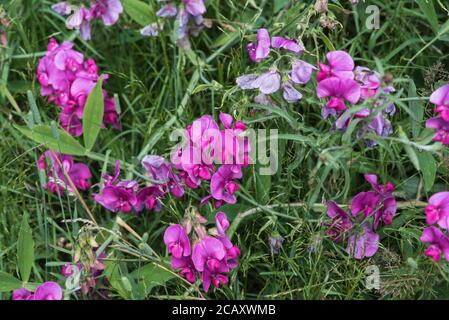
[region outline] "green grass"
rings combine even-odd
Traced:
[[[96,60],[100,70],[109,74],[108,91],[116,94],[120,102],[122,130],[102,129],[93,151],[101,155],[109,154],[109,160],[122,159],[140,171],[139,155],[152,154],[167,155],[174,144],[167,139],[173,127],[184,127],[194,119],[204,114],[218,115],[220,111],[233,112],[256,128],[278,129],[280,134],[291,135],[279,142],[280,170],[270,178],[261,178],[251,166],[247,169],[237,205],[224,207],[231,219],[250,209],[270,204],[274,208],[261,210],[244,218],[235,231],[233,239],[241,250],[240,266],[230,274],[230,286],[207,293],[206,298],[243,299],[388,299],[448,298],[449,266],[433,263],[423,255],[424,246],[418,240],[425,223],[422,207],[402,207],[392,226],[382,229],[380,250],[373,258],[357,261],[347,256],[342,247],[326,238],[323,225],[326,217],[323,207],[314,210],[312,205],[331,200],[346,204],[356,193],[368,189],[362,173],[376,173],[384,181],[393,181],[398,201],[425,200],[434,192],[448,189],[448,151],[444,149],[430,153],[437,168],[434,183],[430,186],[423,186],[429,163],[423,161],[418,171],[406,149],[421,153],[399,139],[401,127],[410,140],[419,143],[426,134],[424,123],[432,114],[433,107],[420,97],[428,97],[439,83],[449,80],[449,30],[448,9],[440,1],[433,1],[434,9],[422,1],[366,1],[380,7],[381,27],[378,31],[364,28],[365,4],[351,6],[348,1],[335,2],[330,7],[331,13],[342,25],[334,30],[322,29],[317,15],[311,15],[307,24],[304,20],[313,1],[276,1],[208,0],[208,16],[214,25],[191,42],[197,61],[173,44],[169,37],[142,38],[138,32],[139,26],[125,13],[114,27],[95,26],[92,41],[87,44],[65,27],[64,21],[50,10],[51,1],[31,0],[1,1],[11,21],[7,31],[9,46],[0,48],[1,83],[0,113],[0,270],[18,277],[17,244],[22,217],[28,214],[35,244],[35,259],[30,277],[35,283],[55,279],[63,283],[59,270],[60,263],[71,261],[71,249],[77,246],[78,231],[86,229],[87,213],[78,199],[52,194],[42,188],[36,166],[37,159],[44,150],[21,135],[14,125],[24,125],[30,108],[27,90],[35,99],[43,122],[48,123],[57,119],[57,108],[40,96],[35,74],[37,63],[50,37],[75,40],[77,50]],[[330,46],[350,52],[358,63],[392,75],[397,92],[397,112],[392,121],[395,130],[391,139],[380,140],[376,148],[368,149],[353,136],[329,133],[330,122],[321,119],[319,111],[321,105],[311,88],[300,103],[280,106],[280,113],[253,110],[249,94],[235,89],[235,78],[255,68],[247,57],[245,47],[257,28],[262,26],[293,38],[304,32],[304,44],[315,60],[323,59]],[[172,278],[161,286],[140,282],[133,271],[151,262],[162,263],[167,255],[161,238],[167,224],[180,221],[185,211],[198,205],[198,199],[205,194],[204,190],[197,193],[189,191],[182,201],[168,199],[161,213],[145,213],[141,216],[119,215],[143,240],[117,225],[115,216],[93,202],[89,191],[81,194],[103,230],[97,237],[99,244],[106,243],[111,267],[106,284],[113,298],[198,298],[204,296],[196,287],[191,288],[178,278]],[[381,291],[365,289],[366,267],[374,264],[380,267]],[[88,163],[94,175],[93,181],[99,181],[104,166],[111,172],[114,168],[97,159],[75,157]],[[268,238],[277,232],[286,239],[279,255],[270,255]],[[304,201],[304,207],[281,208],[277,205]],[[212,220],[215,211],[207,207],[200,212]],[[315,238],[320,242],[313,253],[309,249]],[[308,138],[305,142],[292,141],[291,136]],[[125,169],[124,176],[132,177],[133,171]],[[2,293],[0,298],[9,299],[9,293]]]

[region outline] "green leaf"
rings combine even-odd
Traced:
[[[256,195],[256,200],[261,204],[266,204],[269,202],[270,198],[269,193],[270,193],[271,183],[271,176],[269,175],[262,175],[260,174],[260,170],[261,166],[259,165],[255,165],[254,167],[253,165],[254,175],[254,179]]]
[[[53,131],[51,127],[47,125],[39,125],[31,129],[24,127],[15,126],[21,133],[30,139],[37,143],[45,145],[47,148],[60,153],[74,155],[84,155],[86,152],[85,148],[75,139],[63,130],[57,128],[57,133],[58,137],[54,137]]]
[[[415,1],[419,6],[422,12],[428,21],[434,32],[437,33],[439,29],[439,26],[438,17],[435,9],[433,0],[415,0]]]
[[[434,184],[437,169],[437,165],[435,160],[431,153],[425,152],[419,152],[417,153],[423,178],[424,182],[425,191],[428,192],[431,190]]]
[[[121,0],[125,11],[132,19],[143,27],[148,25],[156,21],[156,18],[153,10],[148,4],[138,0]]]
[[[18,267],[20,272],[21,278],[23,282],[28,282],[34,260],[34,243],[32,235],[32,231],[28,223],[28,219],[27,215],[24,215],[22,222],[18,239],[17,249],[18,261]]]
[[[102,88],[103,81],[101,76],[96,85],[89,95],[87,100],[85,106],[83,113],[83,134],[84,144],[87,150],[91,150],[95,142],[100,131],[104,113],[104,98]]]
[[[9,292],[16,289],[22,288],[23,286],[22,282],[18,279],[9,274],[2,271],[0,271],[0,292]]]
[[[420,102],[416,100],[413,100],[409,102],[409,108],[411,112],[410,117],[412,132],[413,138],[416,139],[419,135],[422,127],[421,123],[423,119],[424,115],[424,109]],[[416,97],[417,95],[415,83],[411,80],[410,83],[408,91],[408,97]]]
[[[404,148],[410,160],[413,164],[417,171],[419,171],[421,170],[420,165],[416,151],[412,146],[406,143],[403,144]],[[398,130],[399,136],[399,137],[403,139],[405,142],[409,142],[409,140],[407,136],[401,127],[400,126]]]
[[[104,273],[110,284],[117,292],[123,299],[127,300],[131,299],[131,292],[130,292],[126,289],[122,280],[122,276],[120,270],[120,266],[119,262],[112,260],[109,261],[105,261],[105,269]]]
[[[135,270],[130,274],[139,282],[143,282],[146,288],[147,293],[151,288],[156,286],[165,284],[169,280],[175,277],[174,273],[170,271],[170,267],[167,265],[161,265],[154,263],[149,263]]]

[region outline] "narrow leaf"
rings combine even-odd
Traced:
[[[63,130],[57,129],[58,134],[59,138],[55,138],[52,131],[52,127],[45,125],[39,125],[31,129],[24,127],[15,126],[20,132],[30,139],[37,143],[45,145],[47,148],[60,153],[74,155],[84,155],[86,152],[85,148],[75,139]]]
[[[103,82],[101,76],[96,85],[89,95],[87,100],[85,106],[83,113],[83,134],[84,144],[87,150],[91,150],[96,140],[98,135],[101,128],[104,112],[104,100],[102,86]]]
[[[32,231],[28,223],[28,219],[27,215],[24,215],[22,222],[18,239],[17,251],[18,259],[18,265],[22,281],[24,282],[28,282],[34,260],[34,243],[32,235]]]

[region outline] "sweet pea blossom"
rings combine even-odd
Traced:
[[[343,51],[333,51],[326,54],[328,64],[320,63],[319,66],[319,71],[317,75],[317,81],[319,82],[324,80],[328,78],[335,77],[341,79],[354,79],[354,62],[351,56],[347,52]]]
[[[70,195],[74,194],[73,186],[79,190],[87,190],[90,186],[89,179],[93,176],[85,163],[75,163],[72,156],[56,153],[50,150],[42,154],[38,160],[38,168],[45,171],[47,175],[47,184],[43,187],[47,188],[52,192],[58,193],[61,191],[67,190]]]
[[[293,40],[283,37],[276,36],[271,38],[271,46],[276,49],[280,48],[291,51],[298,54],[302,53],[304,51],[304,47],[303,46],[298,44],[297,41]]]
[[[48,281],[42,284],[37,287],[34,293],[24,288],[15,290],[13,291],[12,298],[14,300],[62,300],[63,294],[62,288],[55,282]]]
[[[332,240],[336,242],[340,242],[345,234],[352,229],[353,224],[352,223],[350,215],[333,201],[329,201],[327,204],[327,214],[332,220],[331,224],[328,227],[327,234]]]
[[[425,209],[426,221],[428,225],[432,225],[436,223],[442,228],[449,230],[449,192],[440,192],[433,195],[429,198],[428,204]]]
[[[206,9],[204,4],[204,0],[183,0],[185,7],[187,12],[193,16],[199,16],[204,14],[205,12],[206,14]]]
[[[292,69],[290,77],[293,82],[299,84],[306,84],[310,81],[313,71],[317,69],[316,67],[304,61],[300,60],[295,60],[292,65]]]
[[[369,221],[362,224],[361,228],[359,233],[355,233],[349,237],[347,246],[346,251],[349,255],[353,256],[355,259],[359,260],[365,257],[371,257],[377,252],[379,243],[379,235],[370,229]]]
[[[270,52],[270,37],[267,29],[262,28],[258,30],[257,35],[257,42],[255,43],[250,43],[247,45],[247,49],[249,56],[252,61],[257,63],[266,58],[267,58]]]
[[[224,202],[226,203],[235,204],[237,200],[235,194],[235,193],[239,188],[238,184],[233,180],[242,178],[242,172],[240,166],[230,165],[223,165],[214,174],[211,179],[210,189],[212,197],[220,203]]]
[[[442,119],[449,122],[449,84],[447,84],[439,88],[431,94],[430,98],[430,102],[436,105],[435,112],[439,113]]]
[[[114,25],[118,21],[120,14],[124,11],[120,0],[95,0],[92,5],[90,10],[93,18],[101,18],[105,26],[109,26]]]
[[[449,237],[445,234],[439,229],[433,226],[429,226],[423,230],[420,240],[425,243],[429,243],[430,245],[425,251],[425,255],[431,258],[436,262],[440,261],[441,257],[441,254],[443,254],[447,262],[449,262]]]
[[[266,94],[271,94],[279,90],[280,88],[281,83],[281,79],[280,75],[275,69],[269,71],[258,76],[253,83],[252,86],[259,89],[261,93]]]
[[[378,73],[370,70],[370,69],[365,67],[357,66],[354,71],[354,80],[358,82],[361,88],[361,100],[364,100],[368,98],[374,97],[378,91],[380,87],[381,82],[380,77]]]
[[[433,139],[435,141],[441,142],[441,143],[445,145],[449,145],[449,122],[440,117],[433,117],[435,118],[428,119],[426,122],[426,128],[436,129],[435,130],[435,135]]]
[[[182,226],[178,224],[170,225],[166,230],[164,234],[164,242],[168,249],[169,253],[173,255],[173,257],[178,258],[178,259],[184,256],[190,256],[191,252],[190,241],[187,234],[185,230]]]
[[[336,115],[340,113],[346,109],[345,101],[346,101],[352,104],[356,104],[359,101],[361,92],[360,87],[355,81],[349,78],[343,78],[331,77],[323,80],[318,83],[317,90],[317,94],[319,98],[329,97],[330,99],[322,109],[322,116],[326,119],[330,115]]]
[[[287,81],[282,84],[283,93],[283,97],[287,102],[292,103],[299,101],[303,97],[301,93],[297,90],[294,87],[291,82]]]
[[[97,65],[93,59],[84,60],[84,56],[79,52],[73,50],[74,44],[66,41],[59,45],[52,37],[47,47],[47,51],[44,57],[39,60],[36,77],[41,86],[41,95],[48,97],[49,101],[54,103],[61,108],[61,112],[59,116],[61,126],[70,134],[77,136],[81,135],[83,131],[82,122],[84,107],[88,96],[100,78]],[[116,128],[120,128],[119,118],[115,106],[114,100],[108,96],[107,92],[103,90],[105,109],[103,120],[103,124],[110,124]],[[103,75],[104,84],[108,78],[108,75]]]

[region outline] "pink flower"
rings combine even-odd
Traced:
[[[137,200],[136,211],[141,211],[144,207],[148,210],[153,210],[157,212],[161,211],[162,207],[161,199],[166,195],[159,186],[149,186],[143,188],[138,192],[137,196]]]
[[[365,257],[371,257],[377,252],[379,243],[379,235],[371,230],[369,222],[364,222],[361,227],[360,233],[354,234],[349,237],[347,246],[346,251],[349,255],[353,256],[355,259],[359,260]]]
[[[197,277],[195,268],[192,261],[190,255],[189,257],[185,257],[177,258],[173,256],[172,255],[171,262],[171,267],[175,270],[179,270],[179,272],[180,276],[185,278],[185,279],[191,283],[195,282]]]
[[[441,118],[446,121],[449,121],[449,84],[447,84],[439,88],[434,92],[432,94],[430,97],[430,102],[437,105],[435,111],[440,114]]]
[[[353,79],[354,77],[353,68],[354,70],[354,62],[351,56],[347,52],[343,51],[333,51],[326,54],[328,65],[321,63],[319,65],[319,71],[317,75],[317,81],[319,82],[328,78],[335,77],[342,79]]]
[[[449,145],[449,121],[445,121],[443,118],[439,117],[435,117],[435,118],[428,119],[426,122],[426,128],[430,128],[435,129],[435,135],[433,139],[435,141],[441,142],[441,143],[445,145]]]
[[[222,165],[213,175],[211,179],[210,189],[212,197],[220,202],[224,202],[232,204],[236,204],[236,198],[235,193],[239,188],[238,184],[233,180],[242,178],[242,172],[240,166],[232,165]]]
[[[249,43],[247,46],[247,50],[251,60],[255,62],[259,62],[264,59],[267,58],[270,52],[270,37],[268,32],[267,29],[262,28],[258,30],[257,35],[257,42],[255,43]]]
[[[360,84],[361,90],[361,99],[364,100],[368,98],[374,97],[377,93],[380,87],[381,82],[379,74],[365,67],[357,66],[354,71],[354,76],[355,74],[354,80]]]
[[[425,209],[426,221],[428,225],[432,225],[436,223],[441,227],[449,231],[449,192],[440,192],[433,195],[429,198],[429,202]]]
[[[74,193],[71,182],[70,184],[66,177],[68,176],[75,187],[80,190],[87,190],[90,186],[89,180],[92,176],[88,167],[83,163],[75,163],[70,155],[59,154],[49,150],[44,153],[38,160],[38,168],[46,171],[48,181],[45,187],[54,192],[59,192],[67,189],[70,195]]]
[[[276,37],[276,36],[271,38],[271,46],[274,48],[283,48],[283,49],[291,51],[298,54],[302,53],[304,51],[304,47],[299,45],[297,41],[282,37]]]
[[[34,294],[24,288],[13,291],[12,298],[14,300],[62,300],[63,295],[62,288],[55,282],[46,282],[37,287]]]
[[[336,115],[340,113],[346,109],[345,100],[352,104],[356,104],[359,101],[361,92],[360,87],[354,80],[347,78],[344,79],[335,77],[331,77],[323,80],[318,83],[317,90],[317,94],[319,98],[331,97],[327,103],[322,110],[322,114],[323,118],[327,118],[330,115]]]
[[[120,15],[123,11],[123,8],[119,0],[95,0],[95,1],[91,8],[91,13],[94,18],[101,18],[103,22],[106,26],[110,26],[114,24],[118,21]]]
[[[336,242],[340,242],[345,234],[351,230],[353,225],[349,214],[339,206],[333,201],[329,201],[327,204],[327,214],[332,220],[331,224],[328,227],[327,233],[332,240]]]
[[[176,6],[172,3],[167,3],[169,4],[165,5],[159,9],[156,13],[157,16],[166,18],[167,17],[172,17],[176,16],[177,12],[177,10]]]
[[[174,224],[169,226],[166,230],[164,234],[164,242],[168,249],[169,253],[173,255],[173,257],[179,259],[183,257],[188,257],[191,253],[190,241],[187,234],[185,230],[180,224]]]
[[[424,229],[422,234],[420,240],[425,243],[429,243],[430,245],[425,251],[425,255],[430,257],[436,262],[440,261],[441,256],[442,252],[445,258],[449,263],[449,237],[443,233],[440,229],[435,227],[431,226]]]

